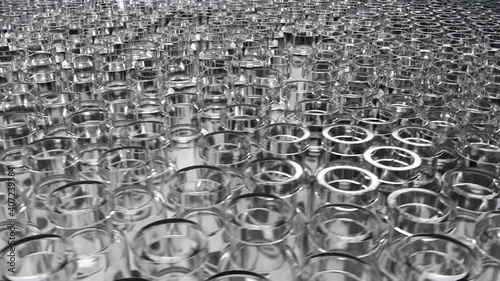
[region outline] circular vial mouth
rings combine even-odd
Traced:
[[[307,223],[307,229],[312,241],[322,252],[339,251],[348,251],[359,257],[365,257],[373,253],[378,247],[380,243],[382,231],[380,227],[380,220],[376,214],[363,207],[357,205],[345,204],[328,204],[316,210]]]
[[[104,183],[93,181],[80,181],[70,183],[59,187],[51,192],[48,198],[48,207],[53,218],[53,222],[60,227],[71,229],[82,228],[95,225],[109,219],[114,210],[113,194],[106,187]]]
[[[292,229],[292,225],[296,215],[295,210],[289,203],[284,200],[272,195],[259,193],[252,193],[239,196],[229,201],[226,210],[226,218],[228,231],[233,234],[238,241],[248,245],[266,245],[275,243],[283,240],[289,234]]]
[[[498,263],[500,262],[500,250],[499,252],[500,243],[497,237],[500,237],[500,211],[491,211],[493,212],[488,212],[480,216],[476,221],[474,233],[474,237],[479,247],[484,254],[489,258]]]
[[[51,234],[41,234],[21,239],[1,250],[0,255],[6,265],[10,260],[8,255],[11,248],[15,248],[14,253],[16,257],[16,263],[33,265],[28,267],[17,268],[14,270],[5,270],[4,275],[9,279],[14,280],[18,279],[23,280],[49,280],[55,277],[65,280],[70,280],[76,272],[76,255],[74,250],[70,243],[63,237]]]
[[[190,272],[196,270],[197,266],[205,263],[207,256],[207,238],[196,223],[190,220],[174,218],[176,219],[166,219],[157,221],[150,224],[141,229],[137,234],[134,240],[133,250],[137,255],[139,264],[145,265],[161,268],[185,267],[186,263],[190,263],[195,268],[190,268]]]
[[[266,126],[259,131],[259,137],[262,147],[267,151],[283,155],[284,154],[293,154],[302,152],[308,149],[311,135],[309,129],[297,124],[292,124],[279,123]]]
[[[500,180],[493,174],[491,174],[482,170],[471,168],[467,168],[463,169],[456,169],[445,172],[443,176],[443,182],[445,185],[445,191],[449,197],[453,199],[458,209],[466,210],[477,214],[490,211],[496,209],[500,202]]]
[[[329,253],[324,253],[312,256],[307,259],[299,274],[300,280],[310,280],[314,281],[327,280],[366,281],[371,281],[380,280],[381,276],[377,269],[368,263],[354,256],[338,251],[334,251]]]
[[[279,194],[279,196],[285,196],[293,194],[299,190],[304,186],[308,174],[303,165],[295,161],[277,158],[266,158],[266,159],[251,161],[246,167],[243,172],[244,177],[246,178],[248,187],[256,192]]]
[[[410,171],[419,168],[422,163],[422,161],[419,155],[409,150],[397,147],[389,146],[370,147],[363,155],[364,160],[374,167],[391,171]]]
[[[434,280],[438,278],[441,280],[460,280],[468,276],[474,278],[479,274],[482,261],[478,253],[461,242],[445,235],[433,234],[419,234],[404,238],[401,242],[401,247],[395,249],[395,255],[402,265],[398,270],[398,275],[402,278],[408,277],[416,274]],[[427,262],[432,260],[432,263]]]
[[[377,176],[371,172],[365,169],[359,167],[346,165],[337,165],[320,170],[316,177],[317,184],[328,190],[349,193],[353,195],[358,194],[362,194],[374,191],[378,188],[379,182]]]

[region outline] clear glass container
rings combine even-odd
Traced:
[[[201,230],[206,234],[208,254],[206,264],[206,275],[212,275],[216,273],[221,253],[228,245],[229,239],[224,229],[224,216],[223,218],[224,205],[231,194],[231,178],[223,169],[207,165],[205,166],[191,166],[177,171],[169,182],[167,187],[162,190],[167,203],[167,213],[168,217],[177,217],[187,219],[197,223]]]
[[[39,137],[39,120],[36,115],[36,114],[24,111],[15,111],[11,112],[4,112],[0,113],[0,146],[1,150],[8,150],[15,147],[22,147],[38,139]]]
[[[80,108],[79,96],[73,93],[65,92],[46,92],[39,95],[40,102],[42,103],[44,110],[43,116],[44,116],[43,124],[42,126],[46,136],[52,136],[61,131],[66,131],[66,126],[65,122],[69,116]]]
[[[82,176],[90,180],[98,180],[97,169],[98,160],[101,154],[113,147],[111,132],[112,129],[110,119],[107,111],[96,109],[85,109],[69,115],[65,121],[68,134],[74,141],[80,162]]]
[[[458,153],[462,167],[482,169],[496,175],[500,175],[500,134],[491,132],[477,131],[471,131],[467,130],[459,136],[456,149]]]
[[[9,220],[5,220],[0,223],[1,230],[0,233],[0,249],[3,249],[14,243],[18,240],[40,234],[40,230],[30,223],[26,222],[15,221]]]
[[[339,161],[321,169],[316,173],[313,188],[313,204],[315,209],[326,204],[353,204],[368,208],[376,208],[379,200],[379,180],[377,176],[368,170],[357,164],[344,161]]]
[[[128,276],[130,267],[128,261],[127,245],[125,237],[122,233],[114,229],[112,225],[112,216],[114,212],[114,202],[112,192],[106,188],[106,185],[100,182],[88,181],[78,181],[60,187],[52,191],[47,200],[47,205],[49,209],[49,218],[55,226],[55,233],[67,238],[74,246],[77,263],[77,272],[78,280],[113,279],[119,277]]]
[[[71,138],[63,137],[51,137],[37,140],[28,144],[23,148],[22,153],[24,166],[31,172],[33,185],[35,185],[40,181],[46,179],[47,177],[68,176],[77,179],[79,178],[79,161],[78,154]]]
[[[352,112],[353,119],[352,124],[365,128],[371,131],[374,135],[374,142],[381,144],[385,144],[389,143],[389,139],[390,135],[393,131],[393,129],[397,127],[398,123],[398,119],[393,111],[388,109],[373,107],[368,107],[364,108],[360,108]]]
[[[306,165],[310,167],[314,172],[322,161],[325,152],[322,146],[323,134],[322,136],[323,129],[338,121],[338,113],[340,109],[338,103],[323,99],[320,100],[312,100],[302,101],[297,104],[296,113],[293,118],[287,121],[287,122],[299,124],[307,128],[310,134],[309,141],[309,147],[305,154]]]
[[[221,126],[220,130],[235,131],[246,133],[254,139],[256,138],[256,134],[265,126],[270,123],[270,111],[266,108],[257,105],[247,104],[236,104],[223,107],[220,114],[220,120]]]
[[[362,161],[362,156],[365,151],[372,146],[375,136],[371,131],[361,126],[345,124],[335,124],[327,127],[323,129],[322,134],[323,138],[322,145],[325,151],[323,165],[327,165],[332,162],[340,160],[346,160],[358,163]]]
[[[262,157],[273,157],[277,158],[290,159],[301,163],[305,163],[306,155],[310,147],[310,138],[311,134],[308,128],[300,124],[275,123],[266,126],[258,131],[258,137],[259,143],[262,148]]]
[[[421,234],[408,237],[401,241],[400,247],[396,248],[394,254],[397,260],[399,266],[396,271],[397,276],[406,280],[421,280],[424,278],[431,280],[473,280],[478,277],[481,271],[482,258],[477,250],[470,248],[466,245],[448,236],[434,234]],[[433,263],[429,264],[429,258]],[[423,257],[428,257],[428,259],[423,259]]]
[[[385,230],[377,214],[366,208],[357,205],[337,203],[325,205],[317,209],[311,216],[306,225],[309,245],[308,253],[317,254],[331,252],[344,252],[365,260],[373,260],[383,242],[383,235]]]
[[[482,215],[478,217],[475,223],[474,233],[474,237],[477,244],[484,256],[485,262],[500,263],[500,254],[498,240],[494,239],[498,236],[499,227],[500,223],[500,211],[490,211],[492,212],[487,212]]]
[[[29,170],[23,164],[22,150],[24,146],[43,136],[43,133],[39,130],[37,118],[34,114],[26,112],[11,112],[9,113],[0,113],[0,134],[3,134],[0,138],[0,172],[3,178],[9,178],[15,182],[10,184],[15,186],[19,193],[25,193],[32,187],[32,178]],[[14,176],[11,177],[7,176],[10,174]]]
[[[297,260],[292,250],[287,245],[287,238],[292,230],[295,211],[291,204],[274,196],[255,193],[239,196],[232,199],[227,203],[225,215],[227,223],[226,230],[231,236],[231,246],[222,254],[219,271],[236,270],[247,270],[261,275],[271,280],[295,280],[298,267]]]
[[[75,251],[72,244],[65,238],[52,234],[40,234],[29,237],[20,239],[15,243],[4,248],[0,252],[0,256],[4,265],[1,269],[3,279],[16,281],[25,280],[33,281],[64,280],[72,281],[77,280],[76,272],[77,268],[76,257]],[[13,265],[8,262],[12,262],[9,256],[12,252],[15,257]],[[12,272],[8,269],[13,267]]]
[[[153,159],[153,184],[156,189],[160,190],[162,185],[164,185],[172,176],[176,169],[175,165],[170,162],[168,156],[169,144],[170,146],[169,133],[167,127],[164,122],[156,121],[140,121],[131,123],[120,128],[121,143],[126,146],[136,146],[148,149]]]
[[[187,167],[201,164],[201,160],[196,156],[196,145],[198,141],[203,135],[202,131],[197,126],[189,125],[184,125],[183,124],[170,127],[170,135],[169,158],[172,162],[178,169],[182,169]]]
[[[133,187],[135,186],[147,189],[152,189],[152,177],[154,156],[151,153],[147,148],[136,146],[127,146],[125,147],[119,147],[111,149],[100,155],[99,162],[99,175],[101,177],[111,190],[122,189],[129,186]]]
[[[231,180],[230,187],[233,196],[248,192],[248,189],[245,187],[243,175],[241,169],[248,164],[252,156],[253,148],[250,138],[241,132],[225,131],[227,132],[217,132],[205,135],[199,139],[197,145],[198,155],[205,164],[214,166],[224,169],[229,175]]]
[[[439,155],[442,151],[442,145],[446,140],[444,136],[435,130],[423,127],[413,127],[409,126],[407,127],[400,127],[392,131],[391,139],[391,143],[395,146],[407,149],[415,152],[422,158],[423,164],[428,166],[432,169],[436,168]]]
[[[171,127],[179,125],[187,125],[198,126],[198,117],[201,112],[203,108],[203,104],[201,103],[201,99],[194,93],[187,92],[177,93],[168,93],[168,92],[162,96],[162,103],[164,107],[163,112],[164,117],[166,120],[166,124]]]
[[[422,160],[418,154],[410,150],[394,146],[377,146],[370,148],[363,153],[364,164],[367,168],[367,169],[375,174],[379,182],[379,211],[385,219],[387,203],[386,200],[388,195],[394,191],[412,186],[418,179],[421,175]]]
[[[99,162],[99,172],[109,190],[113,193],[114,201],[114,206],[113,223],[117,229],[124,233],[131,246],[134,242],[133,237],[141,228],[150,223],[157,220],[166,218],[165,202],[161,193],[155,189],[153,185],[154,159],[146,148],[138,147],[119,147],[110,150],[101,155]]]
[[[140,276],[148,280],[154,279],[163,280],[170,278],[193,281],[198,280],[204,280],[204,267],[207,260],[207,243],[205,234],[201,231],[196,223],[188,220],[176,218],[156,221],[142,228],[137,234],[133,240],[132,248],[135,256],[134,261],[135,267],[140,269]]]
[[[284,83],[283,88],[281,94],[281,100],[285,105],[286,110],[285,113],[285,117],[293,114],[297,104],[299,101],[315,99],[319,98],[319,92],[321,89],[321,85],[318,83],[305,80],[297,80]]]
[[[190,166],[177,171],[169,182],[167,187],[162,189],[163,195],[167,198],[168,210],[171,214],[180,214],[186,210],[195,209],[202,209],[214,207],[218,207],[225,202],[230,194],[230,187],[229,189],[230,180],[229,176],[223,169],[213,166]]]
[[[298,279],[302,281],[314,281],[327,279],[340,280],[364,280],[368,281],[373,280],[380,280],[381,276],[376,266],[367,262],[361,260],[351,255],[339,252],[330,252],[326,253],[320,254],[309,257],[299,274]]]
[[[251,162],[244,168],[243,173],[245,180],[246,186],[252,193],[262,193],[275,195],[289,202],[299,210],[302,215],[308,215],[311,209],[310,191],[309,187],[311,182],[310,177],[310,171],[299,162],[291,160],[276,158],[259,158]]]
[[[452,199],[456,206],[458,215],[457,220],[457,226],[453,234],[458,237],[467,244],[473,243],[474,235],[474,225],[477,218],[481,215],[492,210],[497,210],[500,205],[500,184],[497,177],[494,175],[482,170],[467,168],[469,169],[455,169],[447,171],[442,177],[444,185],[443,192]]]
[[[388,214],[388,220],[391,227],[388,240],[393,241],[400,237],[423,233],[436,234],[449,234],[453,232],[457,225],[457,211],[452,200],[443,195],[430,190],[417,188],[407,188],[392,192],[387,198]]]
[[[98,100],[100,104],[100,108],[107,111],[111,120],[111,126],[115,128],[113,133],[117,133],[117,128],[125,124],[129,123],[133,121],[133,117],[134,99],[135,93],[131,90],[124,86],[119,85],[117,86],[105,86],[101,91],[98,96]]]

